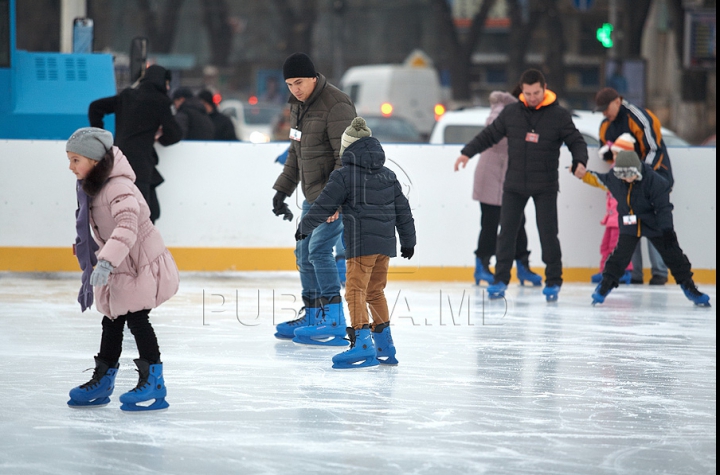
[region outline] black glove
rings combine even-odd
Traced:
[[[284,201],[288,197],[285,193],[278,191],[273,198],[273,211],[276,216],[281,216],[282,214],[284,220],[292,221],[293,215],[288,206]]]
[[[401,253],[401,257],[408,259],[411,259],[414,254],[414,247],[401,247],[400,249]]]
[[[611,150],[607,150],[609,151],[604,152],[601,159],[607,162],[612,162],[614,159],[613,153]]]
[[[295,234],[295,237],[296,241],[300,241],[303,240],[309,236],[306,234],[302,234],[300,230],[301,229],[298,229]]]

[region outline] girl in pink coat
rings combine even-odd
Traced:
[[[68,141],[66,147],[70,170],[77,176],[78,209],[76,213],[77,238],[74,248],[83,273],[81,290],[78,299],[84,312],[95,301],[97,309],[103,314],[100,350],[95,358],[96,366],[91,380],[71,390],[68,405],[75,407],[105,405],[110,401],[122,348],[123,331],[126,322],[135,338],[140,357],[135,360],[139,374],[139,382],[135,388],[120,396],[121,410],[132,411],[164,409],[168,407],[157,338],[149,319],[149,312],[176,294],[179,284],[178,269],[161,236],[151,222],[149,208],[139,189],[134,185],[135,175],[124,154],[113,144],[112,134],[102,129],[89,127],[77,130]],[[151,405],[137,405],[152,400]],[[94,237],[89,233],[92,226]]]

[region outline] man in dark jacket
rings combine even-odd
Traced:
[[[219,111],[213,99],[213,93],[206,89],[198,92],[198,97],[205,108],[206,112],[212,121],[214,128],[214,140],[223,141],[238,141],[234,125],[231,119],[227,116]]]
[[[556,94],[546,89],[545,79],[541,72],[532,69],[524,72],[520,81],[522,92],[520,102],[506,106],[494,122],[487,127],[464,147],[455,164],[455,170],[465,166],[471,157],[489,148],[504,138],[508,137],[508,163],[503,190],[501,210],[501,228],[497,243],[496,257],[497,261],[493,285],[488,287],[488,297],[493,298],[502,298],[509,282],[515,250],[517,236],[527,201],[532,197],[535,204],[543,261],[546,265],[546,285],[543,292],[548,301],[555,301],[562,284],[561,246],[558,237],[557,194],[559,190],[559,177],[558,173],[560,148],[564,142],[572,154],[572,173],[579,177],[583,173],[588,159],[586,143],[574,124],[569,112],[558,104]]]
[[[340,154],[341,136],[356,114],[355,107],[347,95],[329,83],[323,75],[317,73],[311,59],[303,53],[295,53],[287,58],[283,66],[283,73],[286,84],[290,91],[290,146],[284,168],[273,187],[276,191],[273,201],[273,214],[292,220],[292,214],[285,201],[300,184],[305,198],[302,204],[303,216],[327,184],[331,171],[341,167]],[[343,230],[338,209],[327,221],[316,228],[308,238],[297,243],[295,253],[301,280],[305,315],[298,319],[277,325],[276,337],[286,339],[293,338],[298,327],[312,326],[315,333],[302,343],[325,345],[345,345],[345,324],[340,293],[340,282],[333,254],[333,248]]]
[[[175,118],[179,125],[183,133],[183,140],[214,140],[215,131],[213,123],[206,111],[204,106],[200,100],[194,96],[191,90],[185,87],[182,87],[173,92],[173,102],[176,109],[176,113]]]
[[[399,231],[401,256],[410,259],[413,255],[416,242],[415,229],[411,209],[394,172],[384,166],[385,154],[377,139],[363,133],[371,134],[363,118],[356,117],[343,135],[343,143],[350,143],[341,155],[343,167],[333,172],[325,188],[299,224],[295,239],[302,240],[309,235],[341,206],[343,211],[344,234],[346,246],[347,272],[346,296],[352,325],[348,329],[351,345],[349,350],[333,357],[333,367],[339,369],[356,368],[381,364],[397,364],[389,326],[390,316],[384,290],[386,284],[390,258],[396,256],[397,244],[395,230]],[[295,331],[296,339],[301,339],[306,329],[302,328]],[[368,314],[368,306],[372,313],[372,326]]]
[[[668,265],[675,279],[689,299],[699,306],[710,306],[709,297],[698,290],[692,278],[691,264],[679,245],[674,229],[672,212],[673,206],[669,200],[670,186],[669,182],[648,164],[641,162],[635,151],[620,151],[611,173],[599,173],[590,171],[581,178],[587,183],[609,190],[618,203],[617,208],[620,233],[616,248],[606,262],[603,272],[603,278],[593,294],[593,304],[602,303],[613,288],[618,287],[619,280],[628,264],[641,236],[647,237],[654,245]]]
[[[147,202],[151,212],[150,218],[154,222],[159,218],[160,208],[155,189],[164,180],[156,169],[158,158],[154,148],[155,139],[162,145],[169,146],[181,140],[182,132],[172,113],[170,99],[167,94],[169,87],[170,73],[161,66],[151,65],[146,70],[136,87],[127,88],[117,95],[96,100],[90,104],[88,113],[90,126],[104,128],[103,116],[115,113],[116,123],[115,144],[126,156],[136,175],[136,185],[140,190]]]
[[[667,149],[662,136],[660,120],[649,110],[640,108],[623,99],[617,91],[609,86],[600,90],[596,95],[596,111],[601,111],[605,118],[600,126],[599,133],[601,144],[613,142],[624,133],[630,133],[635,139],[635,150],[642,161],[650,164],[653,169],[667,180],[672,188],[674,181]],[[648,250],[652,271],[651,285],[664,285],[667,281],[668,269],[660,255],[651,242],[648,242]],[[643,284],[643,262],[641,248],[638,244],[632,259],[633,267],[631,283]]]

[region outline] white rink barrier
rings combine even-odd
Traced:
[[[292,269],[295,225],[272,214],[273,185],[282,167],[273,160],[287,147],[285,143],[258,144],[219,142],[184,142],[168,147],[157,146],[164,183],[158,189],[162,215],[156,224],[182,270],[209,270]],[[0,270],[29,271],[77,270],[77,264],[68,249],[74,241],[75,179],[68,167],[64,141],[35,141],[1,140],[0,151]],[[392,264],[413,274],[423,269],[437,275],[473,266],[479,228],[479,204],[471,199],[473,176],[478,157],[473,158],[466,169],[454,173],[453,165],[462,147],[455,145],[385,144],[387,166],[396,172],[412,205],[419,240],[413,260],[393,259]],[[716,148],[692,147],[669,149],[676,182],[671,198],[675,206],[674,222],[681,246],[696,269],[711,271],[713,283],[716,265]],[[569,151],[564,146],[561,153],[559,220],[564,268],[583,269],[582,279],[599,265],[599,247],[604,229],[599,223],[605,212],[605,193],[574,178],[566,168],[571,162]],[[541,270],[543,266],[532,200],[526,210],[531,266]],[[597,148],[589,148],[589,169],[606,171],[608,166],[597,157]],[[297,219],[300,213],[300,189],[288,200]]]

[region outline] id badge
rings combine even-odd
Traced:
[[[637,216],[635,215],[624,215],[623,218],[623,224],[626,225],[633,225],[637,224]]]
[[[289,138],[296,141],[300,141],[301,139],[302,133],[299,129],[291,128],[289,136]]]
[[[531,132],[528,132],[525,139],[527,142],[538,143],[539,139],[539,134]]]

